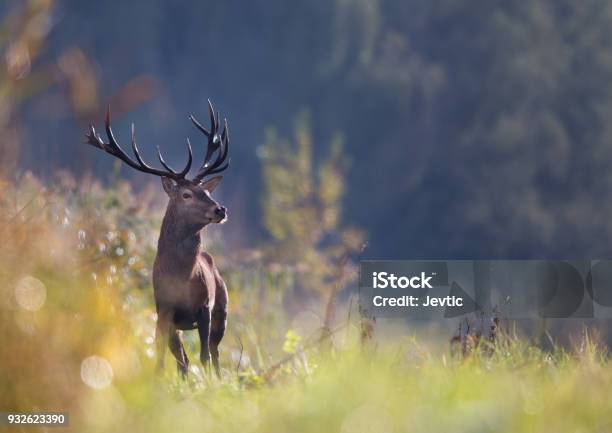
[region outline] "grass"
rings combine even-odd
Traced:
[[[515,340],[505,354],[497,353],[491,358],[474,357],[462,362],[451,362],[443,357],[426,357],[419,359],[407,355],[413,342],[407,341],[373,354],[355,347],[345,349],[335,355],[310,358],[312,372],[299,374],[293,366],[280,373],[274,382],[255,385],[230,374],[222,381],[185,384],[171,377],[160,380],[145,373],[136,381],[115,385],[101,391],[87,393],[82,415],[92,431],[163,431],[310,432],[399,432],[403,431],[426,432],[452,431],[479,432],[546,432],[611,431],[612,417],[609,390],[612,385],[612,368],[598,351],[574,355],[560,351],[554,354],[542,353]]]
[[[295,295],[282,272],[270,270],[265,263],[240,264],[219,253],[230,288],[231,304],[228,333],[221,347],[223,380],[207,377],[197,361],[197,340],[193,332],[185,340],[193,363],[188,382],[181,381],[168,355],[164,376],[154,375],[153,331],[155,322],[149,273],[160,209],[133,196],[126,184],[107,190],[98,186],[58,181],[56,191],[45,190],[34,178],[22,180],[17,191],[8,183],[1,184],[0,219],[4,242],[0,248],[0,391],[0,410],[70,412],[70,431],[81,432],[369,432],[612,432],[612,365],[607,353],[586,331],[574,349],[543,352],[521,337],[503,337],[491,356],[474,355],[460,361],[449,357],[447,336],[422,338],[410,334],[406,328],[392,337],[379,335],[363,348],[358,341],[357,317],[353,314],[350,324],[320,343],[310,345],[308,337],[320,326],[315,305],[301,305],[301,311],[287,311],[285,299]]]

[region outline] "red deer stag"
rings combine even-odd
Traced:
[[[157,156],[164,169],[155,168],[147,164],[142,158],[135,140],[134,124],[131,131],[131,144],[135,159],[128,155],[115,139],[111,128],[109,110],[106,115],[105,126],[108,143],[103,141],[92,125],[86,135],[87,143],[112,155],[138,171],[161,177],[162,184],[169,200],[161,228],[153,271],[153,282],[157,316],[156,339],[158,372],[164,365],[165,344],[168,345],[177,362],[177,367],[184,378],[187,374],[189,361],[182,343],[180,330],[198,329],[201,344],[200,359],[208,371],[211,358],[216,374],[220,376],[218,347],[225,333],[228,297],[226,286],[211,256],[202,249],[200,231],[210,223],[224,223],[227,218],[227,210],[212,199],[211,194],[221,181],[223,176],[206,177],[224,171],[229,165],[228,153],[229,133],[226,119],[222,133],[220,133],[219,114],[215,113],[209,100],[210,130],[201,125],[194,117],[190,116],[191,121],[208,139],[204,162],[192,180],[185,178],[192,165],[192,148],[187,139],[188,159],[186,166],[180,171],[176,171],[167,164],[158,147]]]

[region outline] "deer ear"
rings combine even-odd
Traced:
[[[162,185],[166,193],[171,197],[173,196],[177,186],[175,182],[171,179],[167,177],[161,177]]]
[[[223,176],[216,176],[200,184],[200,187],[210,193],[212,193],[216,188],[219,184],[223,178]]]

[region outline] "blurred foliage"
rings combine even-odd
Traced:
[[[55,118],[63,111],[77,118],[89,115],[96,110],[98,101],[97,86],[97,77],[89,59],[77,46],[71,45],[63,48],[55,57],[46,55],[48,37],[53,28],[54,21],[53,12],[55,0],[29,0],[22,2],[19,6],[9,10],[0,23],[0,168],[4,174],[15,169],[23,147],[23,142],[28,140],[29,132],[23,122],[23,112],[24,106],[40,98],[41,94],[54,87],[63,89],[64,98],[53,102],[53,106],[46,109]]]
[[[332,287],[346,285],[348,275],[344,271],[348,256],[362,250],[363,236],[358,229],[340,227],[340,210],[344,192],[344,180],[347,160],[343,153],[343,139],[338,135],[332,139],[328,156],[319,163],[315,162],[309,115],[305,111],[296,118],[293,141],[281,138],[273,128],[268,131],[265,144],[258,149],[263,166],[264,190],[262,194],[263,221],[274,242],[266,249],[266,256],[271,260],[296,270],[299,287],[324,297]]]
[[[14,169],[17,159],[17,148],[18,132],[15,122],[15,108],[48,82],[48,78],[37,77],[29,78],[32,62],[39,52],[48,29],[48,23],[52,1],[31,1],[21,15],[15,12],[8,14],[0,24],[0,54],[2,58],[0,66],[0,170],[7,172]]]
[[[158,221],[151,218],[147,194],[136,200],[127,184],[118,185],[116,189],[104,190],[98,184],[85,180],[77,182],[67,174],[60,173],[49,189],[27,172],[14,185],[3,180],[0,198],[0,224],[3,242],[0,246],[0,281],[2,304],[0,331],[7,356],[2,357],[0,379],[3,390],[3,408],[19,402],[26,407],[46,407],[51,403],[68,405],[79,398],[76,385],[81,359],[94,353],[102,354],[112,363],[116,357],[128,357],[126,362],[139,362],[133,341],[140,332],[138,328],[147,325],[149,335],[155,325],[147,294],[134,288],[149,286],[150,265],[156,240],[151,234]],[[127,319],[126,313],[139,326],[134,328]],[[117,374],[132,374],[120,369]],[[28,389],[38,389],[32,394]]]

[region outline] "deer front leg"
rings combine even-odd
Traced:
[[[213,310],[212,315],[210,339],[210,350],[212,357],[212,361],[215,372],[218,378],[221,378],[221,373],[219,365],[219,351],[218,347],[225,334],[227,313],[225,307],[217,307],[218,303]]]
[[[156,328],[155,339],[157,355],[156,372],[161,373],[164,367],[165,356],[166,346],[169,340],[168,337],[169,336],[170,320],[171,315],[165,311],[158,311],[158,315]]]
[[[209,347],[210,335],[211,310],[207,306],[202,308],[199,315],[197,320],[198,330],[201,348],[200,353],[200,359],[203,365],[207,371],[210,371],[210,363],[211,359]]]
[[[181,338],[180,331],[175,328],[172,324],[170,328],[169,339],[169,347],[175,358],[177,364],[177,368],[183,379],[187,379],[189,361],[182,342]]]

